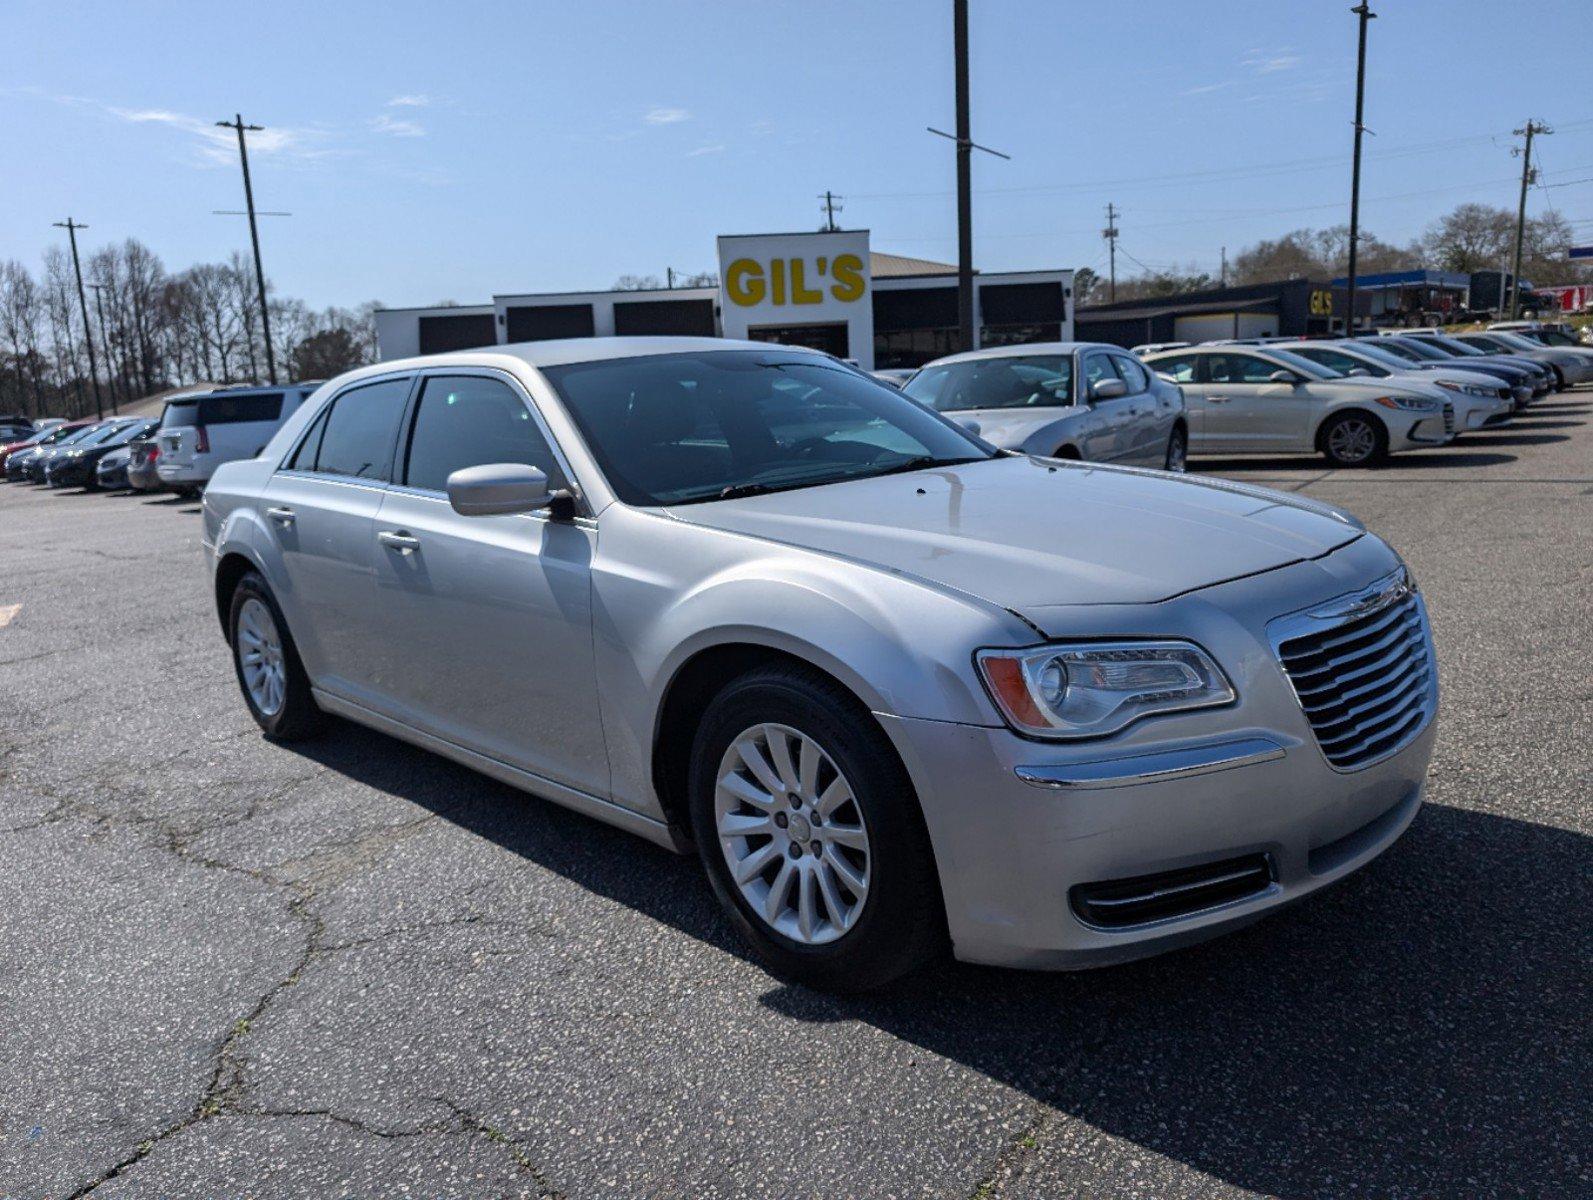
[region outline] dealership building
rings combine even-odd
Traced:
[[[490,303],[378,310],[375,315],[379,359],[566,337],[653,335],[717,336],[814,347],[854,361],[865,369],[917,366],[959,349],[956,266],[872,251],[868,230],[722,236],[718,239],[719,287],[553,293],[516,292],[495,295]],[[982,347],[1072,339],[1072,270],[975,273],[974,318],[976,341]]]

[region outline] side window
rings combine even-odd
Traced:
[[[564,480],[551,449],[520,394],[501,380],[474,376],[436,376],[425,378],[412,425],[402,481],[410,487],[443,492],[449,475],[457,469],[490,463],[519,463],[536,467],[546,473],[553,488],[563,486]]]
[[[324,421],[314,467],[315,472],[378,481],[387,481],[396,435],[410,387],[410,379],[396,379],[352,388],[336,397]]]
[[[1149,378],[1143,367],[1137,360],[1121,355],[1112,355],[1112,362],[1118,373],[1127,385],[1129,394],[1143,393],[1149,386]]]
[[[1209,355],[1207,361],[1210,381],[1214,383],[1237,383],[1258,384],[1270,382],[1268,377],[1280,368],[1265,360],[1244,354],[1221,353]]]
[[[1159,374],[1168,376],[1180,384],[1195,383],[1197,355],[1187,354],[1167,357],[1148,364],[1149,368]]]
[[[1120,378],[1113,369],[1109,357],[1103,353],[1094,352],[1084,355],[1083,366],[1083,375],[1086,386],[1086,396],[1093,396],[1098,384],[1106,380]]]
[[[284,464],[282,469],[313,471],[321,440],[325,427],[329,408],[324,408],[315,418],[309,430],[292,454]]]

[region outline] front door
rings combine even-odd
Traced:
[[[372,666],[380,641],[372,576],[375,558],[374,520],[388,482],[397,432],[413,378],[404,376],[352,387],[339,394],[316,420],[266,489],[268,526],[278,545],[285,578],[278,581],[277,596],[313,685],[366,706],[371,705]]]
[[[1080,374],[1080,386],[1084,402],[1089,405],[1091,412],[1081,439],[1084,458],[1089,461],[1110,462],[1124,459],[1132,453],[1134,400],[1132,396],[1098,397],[1095,392],[1101,383],[1121,380],[1108,355],[1102,351],[1089,351],[1082,355]]]
[[[377,661],[377,685],[393,717],[483,755],[590,794],[608,796],[609,776],[595,683],[590,576],[598,531],[585,519],[555,519],[545,513],[466,517],[454,511],[446,497],[446,477],[464,466],[509,462],[533,465],[547,473],[552,487],[563,487],[567,477],[529,400],[515,383],[497,373],[456,371],[423,375],[394,479],[375,522],[375,601],[386,634]]]
[[[1279,453],[1307,448],[1311,402],[1302,384],[1274,382],[1271,377],[1285,368],[1258,356],[1239,351],[1205,354],[1203,441],[1206,449],[1234,453]]]

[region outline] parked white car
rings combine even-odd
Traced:
[[[1396,384],[1392,381],[1339,378],[1311,361],[1272,347],[1231,345],[1194,348],[1149,356],[1145,365],[1177,382],[1184,392],[1189,421],[1191,454],[1276,454],[1321,453],[1337,467],[1372,466],[1394,452],[1444,444],[1453,438],[1453,409],[1424,389]]]
[[[1399,384],[1441,389],[1430,394],[1454,406],[1456,435],[1509,422],[1516,406],[1510,386],[1487,374],[1439,365],[1429,371],[1416,367],[1372,343],[1369,339],[1341,339],[1328,341],[1308,340],[1277,344],[1274,348],[1287,351],[1348,378],[1389,379]]]
[[[166,405],[156,439],[160,453],[155,469],[163,487],[181,493],[199,493],[217,468],[225,462],[255,457],[318,385],[311,383],[271,388],[245,387],[221,389],[204,394],[175,397]]]
[[[1179,387],[1159,378],[1132,355],[1115,346],[1097,343],[1044,343],[986,349],[940,359],[923,367],[903,388],[906,395],[974,430],[986,441],[1000,448],[1043,456],[1184,470],[1190,437]]]
[[[1423,600],[1396,552],[1345,512],[1301,497],[1235,483],[1000,453],[898,392],[814,350],[713,338],[598,338],[539,342],[386,362],[344,375],[319,391],[258,457],[222,466],[203,496],[203,545],[245,704],[270,737],[305,737],[332,711],[700,859],[729,922],[773,969],[810,984],[852,990],[882,983],[950,949],[964,960],[1036,968],[1081,968],[1153,954],[1240,927],[1340,880],[1391,846],[1418,813],[1436,732],[1438,669]]]

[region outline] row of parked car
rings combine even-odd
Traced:
[[[1593,348],[1553,327],[1450,334],[1427,328],[1372,337],[1228,339],[1135,347],[1133,352],[1097,343],[1060,343],[992,348],[940,359],[910,373],[878,373],[879,378],[970,428],[999,448],[1047,456],[1184,470],[1188,455],[1321,454],[1337,467],[1373,466],[1392,453],[1448,444],[1465,433],[1506,424],[1521,408],[1550,392],[1593,380]]]
[[[71,420],[0,417],[0,465],[8,482],[103,490],[164,491],[196,495],[221,463],[255,456],[285,420],[317,386],[314,382],[279,388],[238,387],[177,395],[167,402],[159,419],[119,416]]]

